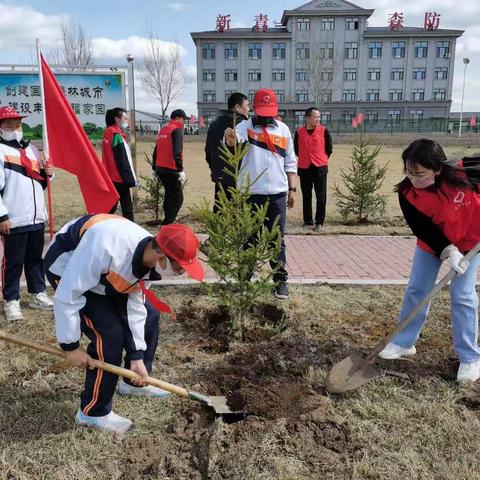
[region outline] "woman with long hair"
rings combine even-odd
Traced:
[[[421,139],[413,142],[402,154],[405,177],[396,187],[403,214],[417,240],[411,273],[400,315],[400,322],[425,297],[434,284],[443,261],[448,260],[448,265],[457,272],[450,285],[451,300],[453,344],[460,362],[457,377],[457,381],[476,381],[480,376],[480,349],[477,342],[478,334],[478,297],[475,287],[477,270],[480,264],[480,255],[476,255],[470,263],[462,261],[463,256],[480,241],[480,195],[478,186],[480,167],[480,157],[465,158],[458,162],[449,162],[440,145],[433,140]],[[416,351],[415,345],[428,314],[429,304],[380,352],[380,358],[393,359],[414,355]]]

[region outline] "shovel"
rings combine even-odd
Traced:
[[[146,381],[148,385],[157,387],[182,397],[197,401],[213,409],[216,415],[224,417],[231,422],[245,417],[247,413],[241,412],[235,412],[230,409],[226,402],[226,398],[222,396],[209,396],[174,385],[151,377],[147,377]],[[0,340],[31,348],[45,353],[65,359],[63,351],[58,348],[38,343],[12,335],[4,331],[0,330]],[[136,379],[139,375],[130,370],[100,361],[94,360],[96,368],[117,375],[117,376],[132,379]]]
[[[327,376],[326,383],[326,390],[331,393],[341,393],[357,389],[375,378],[381,376],[382,372],[373,365],[378,355],[393,338],[408,325],[423,307],[429,303],[432,299],[450,280],[456,276],[457,272],[451,269],[430,291],[422,301],[417,305],[413,309],[403,321],[397,324],[393,331],[383,338],[366,358],[359,354],[352,354],[336,364],[332,367]],[[480,243],[479,243],[463,257],[463,261],[470,261],[480,250]]]

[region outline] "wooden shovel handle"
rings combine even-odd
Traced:
[[[451,269],[445,276],[441,278],[437,284],[432,288],[423,300],[412,309],[412,310],[402,322],[398,323],[394,330],[380,341],[369,355],[365,361],[366,364],[372,364],[378,355],[393,338],[409,324],[425,305],[427,305],[432,299],[449,281],[455,277],[457,273],[455,270]],[[476,246],[467,253],[463,258],[464,261],[470,261],[480,250],[480,241]]]
[[[54,356],[66,359],[64,352],[60,349],[32,341],[10,334],[0,329],[0,339],[12,343],[30,348]],[[132,379],[138,378],[138,375],[133,371],[107,363],[96,360],[94,359],[95,367],[104,371],[117,375],[117,376]],[[188,398],[190,397],[189,391],[184,388],[156,379],[151,377],[147,377],[146,382],[150,385],[160,388],[180,396]]]

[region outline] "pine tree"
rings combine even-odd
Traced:
[[[209,236],[207,245],[208,253],[208,263],[221,279],[218,283],[207,285],[209,294],[217,298],[221,304],[228,308],[232,321],[232,330],[236,340],[241,340],[243,329],[248,321],[252,307],[256,304],[264,293],[272,289],[271,281],[274,273],[270,268],[265,268],[271,259],[279,256],[281,235],[277,221],[271,230],[264,226],[267,213],[268,203],[259,208],[249,202],[251,185],[257,180],[246,179],[243,184],[236,187],[228,187],[231,198],[227,198],[226,192],[222,189],[216,203],[218,210],[214,214],[205,199],[203,205],[195,209],[195,213],[202,223]],[[221,148],[222,156],[229,165],[225,172],[232,176],[237,184],[241,162],[248,150],[248,144],[234,146],[233,152],[225,147]]]
[[[143,197],[141,203],[146,210],[152,211],[155,215],[155,220],[152,222],[147,222],[147,224],[156,225],[160,224],[160,209],[163,203],[164,197],[164,189],[163,185],[156,175],[152,177],[140,176],[143,181],[143,185],[141,187],[146,193],[145,197]],[[145,152],[145,157],[148,164],[153,167],[154,158],[148,156]]]
[[[344,188],[342,190],[336,183],[334,187],[334,194],[337,200],[337,206],[345,223],[353,218],[354,223],[367,223],[371,219],[378,218],[384,214],[386,206],[386,196],[378,193],[383,184],[387,170],[388,164],[383,167],[377,166],[376,159],[381,150],[381,146],[376,146],[372,149],[371,141],[360,132],[357,141],[354,145],[351,157],[352,161],[351,166],[348,172],[342,171],[341,176]]]

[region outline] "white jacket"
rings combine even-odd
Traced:
[[[253,183],[250,188],[251,194],[268,195],[288,192],[288,182],[287,173],[297,173],[297,165],[291,133],[287,125],[276,119],[274,123],[266,127],[267,132],[277,152],[273,154],[265,140],[261,125],[255,125],[255,119],[250,118],[239,123],[236,127],[236,134],[239,142],[249,142],[250,148],[242,161],[238,181],[239,185],[245,185],[248,178]]]
[[[46,218],[46,213],[44,195],[43,191],[44,187],[40,181],[33,179],[26,174],[21,162],[20,150],[0,143],[0,222],[10,219],[13,228],[45,223]],[[34,170],[39,173],[44,167],[43,161],[39,151],[35,146],[29,145],[24,151]]]

